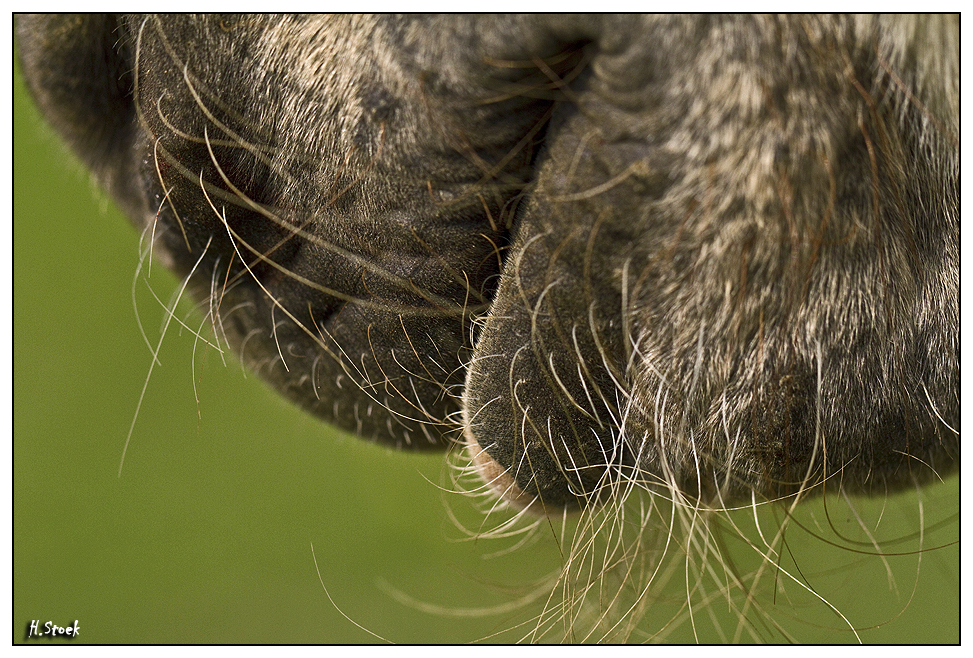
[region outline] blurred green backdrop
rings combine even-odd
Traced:
[[[133,311],[132,286],[138,261],[138,236],[47,129],[27,97],[17,71],[14,92],[14,642],[22,642],[30,620],[80,623],[79,643],[217,642],[356,643],[376,640],[338,613],[319,583],[310,549],[313,544],[322,577],[338,608],[360,624],[395,642],[471,642],[517,622],[518,615],[441,617],[398,602],[388,591],[395,588],[418,600],[458,610],[500,604],[510,599],[501,587],[545,574],[560,563],[555,545],[543,542],[511,556],[492,559],[490,542],[458,542],[440,487],[444,458],[391,452],[338,433],[281,401],[229,357],[225,368],[219,355],[171,325],[137,419],[121,477],[117,473],[125,440],[152,360]],[[860,587],[855,571],[846,571],[847,595],[837,607],[867,610],[897,596],[891,615],[913,599],[901,616],[861,634],[869,642],[954,642],[958,640],[958,546],[923,554],[921,576],[914,596],[916,557],[903,561],[898,594],[890,595],[884,572]],[[929,493],[938,514],[954,520],[929,536],[929,546],[957,540],[958,477]],[[156,343],[163,314],[143,282],[135,294],[149,341]],[[152,287],[166,302],[176,283],[160,267],[152,268]],[[849,634],[811,628],[802,638],[820,642],[850,641]],[[449,505],[462,511],[468,504],[459,498]]]

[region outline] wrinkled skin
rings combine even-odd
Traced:
[[[710,502],[783,496],[832,480],[850,492],[881,493],[950,473],[959,462],[958,22],[953,18],[455,16],[437,17],[107,17],[88,15],[21,18],[17,37],[26,78],[43,113],[153,244],[153,255],[187,280],[218,333],[269,384],[311,413],[369,439],[400,447],[439,448],[461,441],[484,479],[511,504],[540,512],[585,506],[625,481],[669,487]]]

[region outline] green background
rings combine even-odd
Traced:
[[[337,607],[360,624],[395,642],[471,642],[516,623],[518,615],[441,617],[401,603],[388,592],[395,588],[418,600],[459,611],[505,603],[503,588],[548,573],[560,560],[553,542],[545,541],[509,556],[493,559],[491,542],[461,542],[446,507],[476,522],[465,499],[442,492],[444,457],[390,452],[335,431],[287,405],[229,357],[225,368],[218,353],[194,342],[192,334],[171,325],[137,417],[121,478],[116,472],[151,362],[132,304],[132,287],[138,261],[138,236],[42,123],[17,77],[14,92],[14,588],[13,641],[21,643],[30,620],[80,623],[80,642],[304,642],[355,643],[376,640],[339,614],[319,583],[311,553],[312,543],[325,584]],[[916,556],[891,560],[899,590],[891,594],[883,565],[867,580],[852,567],[835,565],[843,584],[834,599],[838,608],[861,615],[863,625],[899,616],[861,635],[868,642],[953,642],[958,640],[958,546],[924,553],[915,595]],[[958,477],[929,491],[926,514],[947,521],[925,539],[930,546],[957,540]],[[150,342],[157,342],[163,313],[144,282],[138,282],[135,299]],[[852,640],[831,616],[820,629],[811,621],[800,638],[822,642]],[[160,267],[152,268],[151,288],[166,302],[176,283]],[[911,502],[888,504],[888,515],[916,506]],[[815,541],[794,551],[818,554]],[[184,304],[179,317],[200,321]],[[885,525],[889,537],[910,532]],[[842,550],[845,565],[861,559]]]

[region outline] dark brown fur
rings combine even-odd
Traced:
[[[853,493],[882,494],[954,472],[959,454],[958,24],[954,17],[657,17],[581,16],[98,17],[41,16],[20,20],[17,34],[26,77],[44,114],[153,243],[154,255],[184,277],[212,320],[215,334],[278,391],[317,416],[366,438],[401,447],[440,448],[459,441],[490,489],[516,507],[549,513],[607,503],[635,487],[717,509],[733,501],[772,500],[827,486]]]

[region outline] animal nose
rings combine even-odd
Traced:
[[[641,426],[641,422],[624,421],[625,356],[623,323],[617,321],[623,304],[614,266],[592,274],[583,267],[593,234],[598,248],[607,247],[593,231],[537,232],[535,223],[525,219],[505,266],[505,273],[488,316],[483,321],[467,375],[464,397],[464,438],[473,464],[487,485],[515,507],[543,513],[586,506],[613,484],[623,467],[634,463],[618,428]],[[536,202],[530,216],[550,216],[539,209],[544,202]]]

